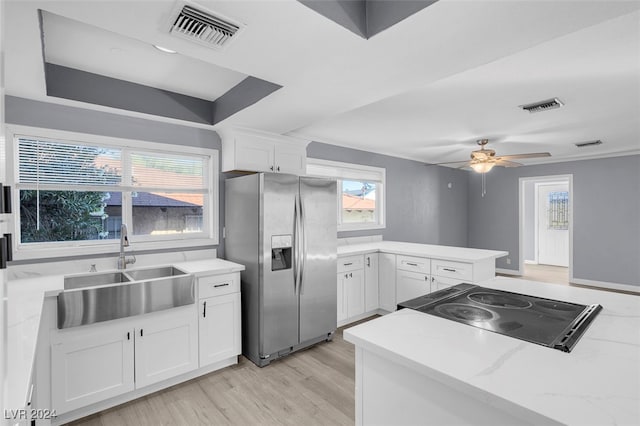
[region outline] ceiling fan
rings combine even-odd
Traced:
[[[547,152],[519,154],[500,156],[496,156],[495,150],[491,149],[484,149],[489,141],[488,139],[481,139],[476,142],[481,148],[471,152],[471,160],[465,161],[450,162],[444,163],[437,163],[437,165],[456,164],[460,164],[457,168],[463,168],[470,167],[475,171],[482,174],[482,197],[486,196],[486,181],[485,176],[494,166],[511,167],[518,167],[524,165],[510,160],[532,158],[550,157],[552,155]]]
[[[471,152],[471,160],[441,163],[437,163],[437,165],[457,164],[460,163],[459,168],[471,167],[475,171],[482,174],[489,172],[494,166],[511,167],[516,167],[524,165],[510,160],[530,158],[550,157],[552,155],[547,152],[533,153],[517,154],[513,155],[497,156],[495,150],[485,148],[489,141],[488,139],[481,139],[476,142],[482,148]]]

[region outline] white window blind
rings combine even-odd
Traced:
[[[99,186],[103,185],[116,186],[120,185],[122,180],[121,151],[117,149],[105,148],[84,145],[20,138],[18,142],[19,170],[18,179],[21,184],[80,186]]]

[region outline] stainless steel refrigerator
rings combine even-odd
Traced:
[[[225,180],[225,257],[229,260],[246,265],[246,269],[241,275],[242,323],[242,338],[243,354],[261,368],[280,357],[322,341],[331,340],[337,325],[336,283],[337,265],[337,192],[335,181],[282,174],[260,173]]]

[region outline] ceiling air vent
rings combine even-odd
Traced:
[[[213,48],[222,48],[229,44],[238,34],[243,27],[242,25],[214,13],[197,8],[192,5],[182,2],[174,14],[175,18],[171,22],[170,33],[177,36],[188,39]]]
[[[576,147],[581,148],[590,146],[601,145],[603,142],[600,140],[594,140],[596,141],[591,141],[576,143],[575,144]]]
[[[533,113],[540,112],[548,110],[560,108],[564,105],[558,98],[554,98],[542,101],[524,105],[520,105],[519,107],[528,112]]]

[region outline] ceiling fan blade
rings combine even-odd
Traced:
[[[551,155],[550,153],[546,152],[542,152],[540,153],[528,153],[522,154],[506,155],[498,157],[500,159],[505,159],[509,160],[514,159],[538,158],[543,157],[550,157]]]
[[[427,166],[442,165],[446,165],[463,164],[463,166],[469,165],[470,161],[466,160],[463,161],[446,162],[442,163],[432,163],[426,164]]]
[[[497,160],[495,164],[498,166],[509,167],[518,167],[523,165],[523,164],[506,160],[505,160],[502,158],[501,158]]]

